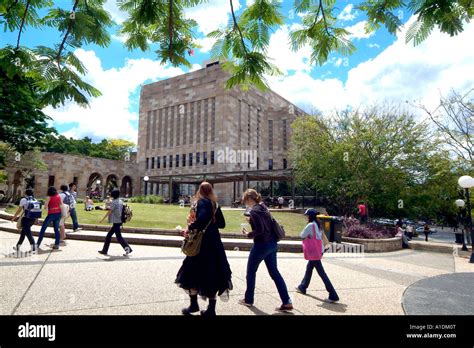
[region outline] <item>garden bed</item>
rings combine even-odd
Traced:
[[[344,242],[360,244],[364,246],[364,252],[388,252],[392,251],[401,250],[402,246],[401,237],[397,237],[381,239],[370,239],[354,238],[342,236],[342,241]]]

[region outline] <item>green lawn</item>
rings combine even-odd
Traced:
[[[178,225],[185,227],[189,208],[179,208],[178,206],[162,204],[158,205],[150,204],[132,203],[128,203],[133,211],[133,219],[126,225],[132,227],[160,228],[169,229],[173,229]],[[275,212],[273,215],[285,228],[288,236],[297,236],[305,226],[306,220],[304,216],[299,214]],[[238,233],[241,229],[240,224],[247,222],[243,216],[243,211],[231,210],[222,210],[226,221],[226,228],[220,231],[225,233],[234,232]],[[98,224],[106,212],[104,211],[94,211],[88,212],[83,209],[83,205],[79,204],[77,210],[79,223],[92,224]],[[13,213],[17,208],[8,208],[6,212]]]

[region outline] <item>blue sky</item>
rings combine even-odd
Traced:
[[[291,11],[293,1],[281,1],[282,12],[286,17],[284,26],[274,31],[271,38],[269,54],[285,75],[268,79],[272,88],[287,99],[308,110],[317,109],[327,113],[350,106],[361,107],[377,102],[418,103],[434,108],[441,94],[446,94],[451,89],[462,91],[472,87],[474,72],[474,47],[465,44],[469,37],[474,37],[474,24],[468,24],[464,33],[453,38],[435,31],[426,42],[416,47],[404,40],[405,29],[396,35],[391,35],[384,28],[367,35],[364,30],[366,16],[355,8],[358,2],[344,0],[335,2],[339,15],[339,24],[352,33],[351,39],[357,48],[357,52],[348,57],[332,54],[324,66],[311,66],[309,62],[310,48],[304,48],[295,53],[288,48],[288,32],[300,23],[301,18]],[[189,69],[160,65],[154,52],[129,51],[122,45],[123,38],[117,37],[117,29],[126,16],[118,10],[114,0],[109,0],[105,5],[118,25],[111,29],[112,41],[110,47],[102,48],[92,45],[85,46],[75,52],[88,69],[87,80],[102,91],[103,96],[92,100],[89,108],[83,108],[71,103],[57,109],[48,108],[44,111],[54,118],[54,126],[64,135],[76,137],[89,136],[96,140],[104,138],[125,138],[136,142],[137,130],[139,91],[142,84],[186,73]],[[196,33],[202,46],[191,59],[194,69],[199,69],[203,61],[209,58],[209,50],[213,42],[205,37],[208,32],[226,24],[231,15],[228,0],[210,0],[207,4],[201,5],[188,11],[188,16],[197,20]],[[60,41],[60,33],[50,29],[39,32],[29,27],[23,35],[22,44],[30,46],[43,45],[52,46]],[[238,15],[252,0],[233,0]],[[399,17],[404,23],[413,21],[410,13],[398,12]],[[8,43],[16,42],[17,33],[7,34],[1,33]],[[72,8],[71,1],[62,0],[55,3],[66,9]]]

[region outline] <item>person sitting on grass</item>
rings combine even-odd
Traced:
[[[92,199],[88,196],[87,195],[84,203],[85,205],[85,209],[86,211],[90,211],[94,210],[94,203]]]

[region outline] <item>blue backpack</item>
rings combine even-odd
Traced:
[[[27,205],[25,209],[25,214],[24,216],[29,219],[36,219],[41,218],[42,214],[42,204],[39,202],[33,197],[27,197]]]

